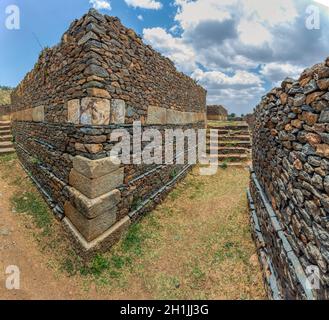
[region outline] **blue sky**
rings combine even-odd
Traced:
[[[50,47],[58,43],[62,35],[74,19],[79,18],[93,6],[102,7],[101,12],[119,17],[125,26],[132,28],[157,50],[174,61],[178,69],[193,77],[208,90],[208,104],[222,104],[237,114],[250,112],[264,94],[273,86],[277,85],[286,76],[297,77],[304,68],[322,61],[329,55],[329,19],[328,8],[311,0],[120,0],[0,0],[0,85],[16,86],[33,66],[37,60],[41,47]],[[5,12],[7,6],[15,4],[20,8],[20,30],[9,30],[4,26],[7,16]],[[320,25],[320,29],[310,30],[307,26],[308,17],[316,12],[317,8]]]

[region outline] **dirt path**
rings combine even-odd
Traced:
[[[261,274],[255,254],[255,248],[250,236],[249,221],[246,203],[245,190],[248,184],[248,172],[243,169],[220,170],[217,175],[210,177],[200,177],[196,171],[188,176],[169,196],[163,204],[130,229],[129,234],[106,254],[95,258],[89,266],[82,265],[72,252],[69,244],[65,239],[61,226],[53,218],[51,212],[45,222],[44,212],[36,212],[37,216],[16,213],[13,209],[12,197],[17,196],[19,203],[28,208],[37,201],[44,205],[40,197],[15,158],[0,164],[0,299],[265,299]],[[5,268],[10,265],[17,265],[21,273],[21,290],[6,290],[5,285]],[[48,222],[52,231],[43,236],[35,220],[43,225]]]
[[[19,220],[12,211],[10,199],[13,196],[14,188],[10,186],[1,177],[0,182],[0,214],[1,218],[0,225],[0,298],[3,299],[71,299],[81,297],[81,293],[73,279],[68,278],[63,275],[59,276],[54,273],[52,269],[47,266],[47,258],[42,254],[33,238],[29,236],[25,226],[19,223]],[[19,267],[20,273],[20,290],[8,290],[4,287],[6,278],[5,271],[8,265],[14,265]]]

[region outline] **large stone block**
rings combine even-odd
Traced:
[[[80,100],[78,99],[74,99],[67,102],[68,121],[69,123],[78,124],[80,123]]]
[[[106,231],[97,238],[90,242],[86,240],[68,218],[63,218],[63,226],[69,236],[73,242],[78,253],[85,258],[91,258],[94,254],[106,251],[120,239],[123,233],[127,231],[131,223],[130,217],[125,217],[119,221]]]
[[[22,121],[29,121],[29,122],[33,120],[32,114],[33,110],[32,108],[28,108],[30,109],[26,109],[22,111]]]
[[[96,98],[92,98],[88,97],[82,99],[81,104],[81,110],[80,123],[87,125],[108,125],[110,122],[110,111],[111,107],[109,99]]]
[[[126,106],[124,101],[119,99],[112,99],[111,104],[111,112],[110,123],[113,124],[124,124],[125,122]]]
[[[119,169],[109,174],[93,179],[88,178],[80,173],[74,169],[71,170],[69,177],[69,182],[71,186],[75,188],[87,197],[91,199],[94,199],[112,191],[112,190],[116,189],[123,184],[124,178],[124,167]]]
[[[35,108],[33,108],[32,113],[32,120],[35,122],[43,122],[44,120],[45,115],[44,114],[44,106],[39,106]]]
[[[159,107],[151,106],[149,106],[148,109],[147,124],[152,125],[163,125],[167,124],[167,109]]]
[[[112,226],[116,222],[116,218],[117,208],[112,208],[111,210],[107,211],[93,219],[88,219],[77,210],[70,202],[66,202],[64,206],[65,215],[73,224],[83,236],[87,241],[91,241],[95,239],[102,234]]]
[[[91,160],[87,158],[80,156],[76,156],[73,160],[73,168],[81,174],[90,179],[94,179],[108,174],[119,169],[120,165],[119,159],[112,157],[108,157],[97,160]]]
[[[74,188],[70,187],[68,189],[71,204],[82,214],[88,219],[92,219],[104,213],[109,211],[117,205],[121,199],[121,192],[117,189],[114,190],[95,199],[90,199]]]

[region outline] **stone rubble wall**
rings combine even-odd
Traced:
[[[12,112],[12,105],[0,105],[0,117],[5,116],[7,116],[11,114]]]
[[[329,58],[324,62],[304,71],[298,80],[288,79],[284,80],[280,88],[275,88],[265,96],[256,108],[253,135],[253,168],[250,188],[251,198],[251,211],[253,215],[254,236],[259,239],[260,234],[263,241],[256,240],[260,255],[265,254],[272,267],[264,267],[265,272],[275,278],[278,290],[275,296],[284,299],[329,299],[329,147]],[[306,278],[309,274],[310,268],[317,267],[320,275],[320,289],[307,291]],[[268,285],[269,293],[274,291]]]
[[[156,205],[164,197],[177,181],[185,175],[191,167],[187,164],[157,165],[117,165],[109,155],[115,143],[109,140],[114,129],[125,129],[129,131],[132,145],[133,121],[140,121],[143,131],[149,128],[159,129],[163,137],[165,129],[205,128],[206,91],[184,74],[177,72],[172,62],[144,44],[134,31],[124,27],[117,18],[110,17],[91,10],[88,14],[72,23],[59,45],[43,51],[35,67],[25,78],[12,94],[11,118],[17,153],[22,164],[39,187],[70,236],[81,255],[88,256],[100,250],[105,250],[115,242],[130,224]]]

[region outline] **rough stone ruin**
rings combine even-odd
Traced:
[[[38,186],[69,234],[78,252],[84,256],[107,249],[116,242],[131,223],[137,220],[147,211],[151,209],[164,197],[177,181],[185,175],[191,167],[187,164],[157,165],[120,165],[109,155],[114,143],[109,140],[114,129],[123,128],[133,134],[133,121],[140,121],[142,130],[149,128],[159,129],[163,135],[166,128],[205,128],[206,91],[184,74],[177,72],[172,62],[143,43],[133,30],[125,28],[118,19],[92,10],[79,20],[74,21],[57,46],[43,51],[33,70],[29,72],[12,94],[12,105],[6,107],[2,113],[11,113],[12,127],[17,153],[21,162]]]
[[[324,62],[304,71],[298,80],[286,79],[279,88],[275,88],[265,96],[255,110],[255,125],[253,133],[253,165],[249,196],[254,236],[257,244],[260,260],[263,266],[264,276],[270,297],[277,299],[329,299],[329,156],[329,58]]]
[[[220,105],[208,105],[207,108],[207,120],[214,121],[227,121],[228,117],[228,112],[226,108]]]

